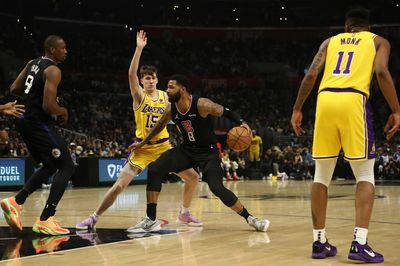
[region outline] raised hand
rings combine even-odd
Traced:
[[[240,126],[241,127],[243,127],[247,129],[251,136],[252,136],[252,131],[247,123],[243,122]]]
[[[137,47],[142,49],[146,46],[147,42],[146,32],[143,31],[143,30],[139,30],[141,31],[137,32],[137,40],[136,38],[137,43]]]

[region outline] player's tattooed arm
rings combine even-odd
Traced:
[[[317,77],[324,67],[326,59],[327,49],[330,39],[327,39],[321,44],[317,53],[314,57],[313,61],[311,65],[301,83],[297,97],[296,102],[293,108],[295,110],[301,110],[304,103],[308,97],[315,84]]]
[[[218,117],[222,116],[224,112],[224,108],[223,106],[216,103],[207,98],[199,98],[197,106],[199,114],[203,117],[207,117],[209,115],[217,116]]]

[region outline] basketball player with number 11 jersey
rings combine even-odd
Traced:
[[[301,127],[302,114],[301,109],[316,82],[319,73],[324,69],[323,77],[318,92],[313,144],[313,157],[316,161],[314,180],[311,191],[311,204],[314,241],[312,245],[312,259],[322,259],[335,256],[338,252],[336,247],[327,242],[325,226],[328,197],[328,189],[340,150],[343,149],[345,159],[349,161],[356,180],[355,207],[355,225],[348,259],[372,263],[379,263],[384,261],[383,255],[373,250],[367,243],[368,229],[373,206],[375,189],[374,174],[375,153],[371,106],[368,101],[370,94],[370,83],[375,72],[381,90],[392,111],[384,129],[388,140],[396,133],[400,125],[400,107],[392,79],[388,69],[388,61],[390,53],[390,44],[386,39],[370,32],[369,21],[369,11],[362,8],[355,8],[346,13],[345,32],[331,37],[322,43],[308,71],[302,81],[294,107],[291,122],[296,135],[302,135],[304,131]]]
[[[374,61],[376,53],[374,43],[375,34],[363,30],[362,32],[344,33],[334,36],[330,40],[327,49],[327,54],[324,73],[319,89],[317,105],[313,152],[314,159],[328,159],[337,158],[341,148],[343,148],[345,159],[353,161],[370,159],[375,158],[374,133],[372,123],[372,112],[371,107],[368,101],[370,84],[372,78]],[[328,110],[337,110],[341,110],[341,115],[337,115],[337,112],[327,111]]]

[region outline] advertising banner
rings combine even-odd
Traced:
[[[3,186],[23,186],[25,182],[25,159],[0,159],[0,187]]]

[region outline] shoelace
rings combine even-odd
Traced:
[[[14,199],[15,205],[13,206],[18,206],[16,207],[20,209],[18,210],[22,210],[23,205],[19,205],[16,201],[14,197]]]
[[[141,224],[146,224],[148,222],[146,217],[143,217],[141,221],[137,224],[133,226],[133,227],[137,228],[135,227],[141,227],[143,225]]]
[[[53,217],[50,218],[54,225],[58,226],[59,228],[60,226],[60,221],[56,219]]]

